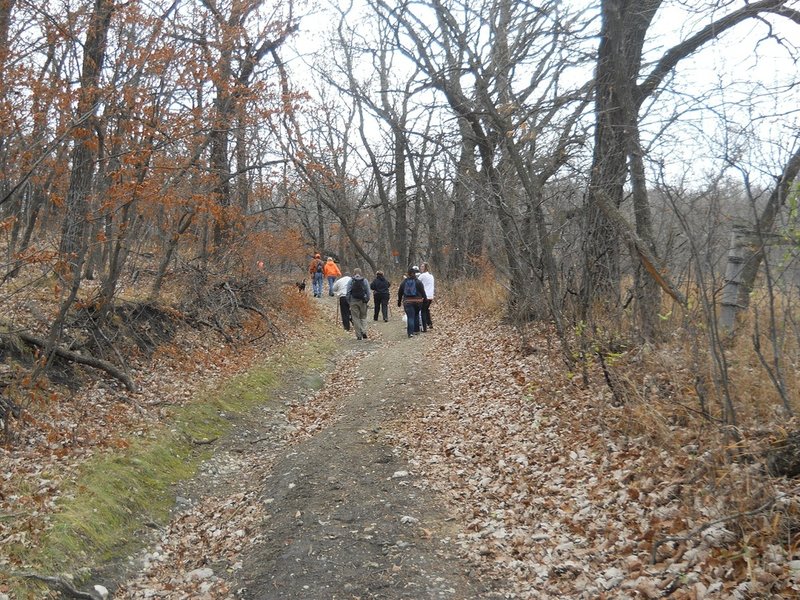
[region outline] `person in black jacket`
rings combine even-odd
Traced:
[[[377,271],[376,276],[369,286],[374,293],[374,321],[378,321],[379,312],[382,312],[383,322],[388,322],[388,304],[390,297],[390,283],[385,277],[383,271]]]
[[[409,338],[413,337],[415,331],[419,331],[420,325],[418,321],[419,306],[426,298],[424,285],[417,278],[415,269],[410,268],[405,279],[401,283],[398,292],[398,307],[402,305],[405,311],[407,319],[407,334]]]

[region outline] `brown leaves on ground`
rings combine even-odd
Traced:
[[[767,478],[754,460],[730,461],[745,448],[725,446],[723,434],[682,411],[657,374],[648,379],[646,402],[630,402],[616,407],[599,371],[586,389],[568,376],[548,329],[528,330],[523,348],[518,331],[483,318],[448,318],[445,305],[437,304],[428,358],[443,366],[435,386],[447,392],[427,406],[397,421],[398,441],[410,452],[415,470],[449,499],[460,520],[459,545],[483,575],[501,582],[507,598],[791,598],[800,595],[800,559],[797,536],[798,493],[786,481]],[[169,405],[183,403],[199,389],[248,368],[264,349],[254,346],[233,350],[211,337],[185,331],[194,338],[160,350],[150,372],[139,374],[140,394],[134,396],[108,383],[96,382],[85,391],[52,404],[25,428],[25,444],[2,456],[5,474],[0,513],[16,515],[14,521],[0,521],[2,542],[34,543],[46,526],[63,484],[86,456],[123,444],[126,433],[146,432]],[[250,545],[259,543],[267,505],[255,490],[270,466],[255,455],[243,455],[237,468],[250,476],[249,484],[220,496],[205,497],[176,516],[158,545],[144,556],[144,571],[124,588],[122,598],[226,598],[232,595],[224,576],[240,568],[239,554]],[[336,366],[321,389],[286,405],[287,442],[300,441],[339,417],[338,399],[356,384],[357,355],[350,355]]]
[[[169,411],[190,401],[202,390],[211,389],[263,360],[275,343],[271,337],[263,337],[254,344],[231,344],[204,329],[194,329],[184,325],[170,342],[159,347],[150,358],[138,357],[132,367],[139,392],[129,392],[120,384],[90,371],[81,374],[85,386],[75,391],[51,384],[43,398],[30,406],[12,428],[13,441],[0,448],[0,517],[0,545],[9,548],[16,544],[35,548],[51,524],[51,518],[65,489],[76,485],[81,464],[96,454],[125,448],[131,438],[146,437],[163,422]],[[22,570],[30,566],[18,563],[5,552],[0,552],[0,570]],[[303,340],[314,333],[305,328],[293,328],[284,335]]]
[[[351,360],[343,360],[337,363],[336,369],[330,372],[326,378],[325,384],[322,388],[302,402],[294,403],[290,406],[287,412],[287,419],[291,427],[289,437],[292,442],[296,443],[313,435],[341,416],[337,411],[342,396],[350,388],[357,384],[358,379],[356,374],[358,363]]]
[[[800,592],[800,550],[789,542],[796,533],[799,493],[784,481],[768,481],[758,464],[717,460],[723,437],[686,423],[670,425],[657,411],[674,412],[667,404],[615,406],[600,373],[586,390],[569,378],[555,349],[548,352],[546,340],[556,335],[546,329],[527,332],[537,348],[520,348],[518,331],[477,318],[451,318],[437,310],[436,341],[430,357],[444,365],[438,385],[451,393],[398,423],[401,442],[415,458],[417,469],[430,485],[447,494],[465,524],[460,539],[464,554],[481,566],[484,574],[507,584],[508,598],[712,598],[797,597]],[[738,515],[764,504],[764,498],[778,498],[765,511],[750,515]],[[705,449],[697,438],[700,430],[709,444]]]
[[[178,514],[163,533],[160,543],[141,557],[142,569],[138,576],[126,584],[115,597],[119,599],[168,598],[175,600],[226,598],[231,597],[231,590],[224,577],[242,568],[239,558],[243,550],[261,542],[260,526],[265,517],[264,502],[253,489],[223,497],[207,497],[195,506]],[[248,472],[252,475],[263,471],[263,465],[253,460]]]

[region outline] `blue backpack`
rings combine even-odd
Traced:
[[[417,291],[417,282],[416,278],[407,278],[404,283],[403,294],[404,298],[409,298],[418,296]]]

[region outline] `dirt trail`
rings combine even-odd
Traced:
[[[285,375],[284,383],[261,408],[244,417],[233,417],[233,432],[214,444],[214,456],[206,462],[197,477],[182,487],[175,516],[156,544],[138,558],[136,572],[118,591],[121,600],[158,598],[204,600],[240,598],[254,600],[421,599],[481,599],[503,596],[478,579],[470,564],[458,556],[457,525],[435,493],[427,489],[408,462],[393,430],[413,407],[447,395],[438,378],[442,365],[425,354],[437,330],[408,339],[396,308],[389,323],[369,321],[369,339],[358,342],[353,333],[338,332],[336,368],[330,373],[307,374],[301,366]],[[335,316],[335,299],[327,297],[316,301],[330,322]]]
[[[489,591],[471,579],[468,566],[455,557],[455,527],[435,496],[418,484],[400,449],[391,444],[391,421],[402,418],[412,404],[425,402],[443,392],[436,387],[438,364],[425,358],[426,336],[437,335],[433,331],[408,340],[400,320],[373,323],[370,319],[369,340],[341,339],[342,351],[350,353],[359,362],[357,379],[342,386],[338,418],[317,434],[288,449],[287,455],[277,459],[262,491],[270,514],[264,525],[265,542],[246,554],[237,596],[250,599],[427,598],[484,598]]]

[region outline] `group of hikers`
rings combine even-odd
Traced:
[[[337,297],[343,326],[346,331],[350,331],[352,325],[358,340],[367,340],[367,330],[368,304],[373,300],[373,320],[377,322],[380,315],[386,323],[389,319],[389,306],[391,283],[387,280],[383,271],[378,270],[372,282],[367,282],[358,268],[354,269],[352,276],[348,272],[342,273],[333,258],[329,257],[324,262],[317,252],[309,265],[309,271],[312,281],[312,291],[315,298],[322,298],[324,279],[328,281],[328,295]],[[423,262],[419,267],[415,265],[408,269],[397,291],[397,306],[404,309],[407,335],[409,338],[433,328],[430,309],[434,299],[435,281],[427,263]]]

